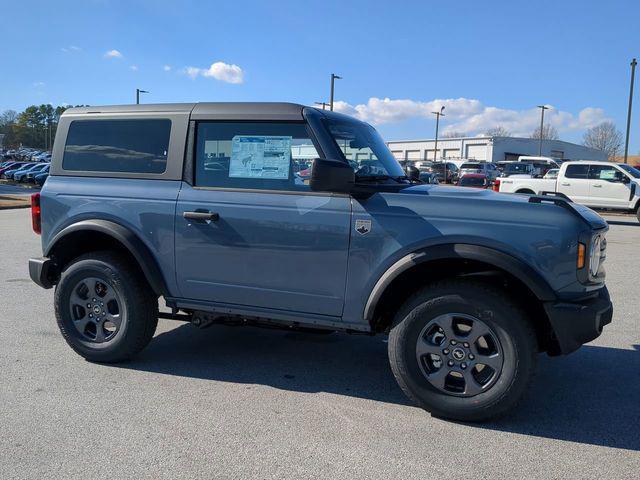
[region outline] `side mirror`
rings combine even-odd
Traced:
[[[318,158],[313,160],[310,182],[310,187],[312,191],[341,193],[350,193],[355,183],[355,173],[351,166],[341,161],[322,159]]]

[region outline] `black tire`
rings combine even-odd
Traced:
[[[524,394],[533,376],[537,360],[537,344],[535,332],[522,310],[512,302],[503,291],[470,280],[448,280],[428,285],[407,300],[396,316],[389,336],[388,351],[391,368],[398,383],[405,394],[419,406],[439,417],[463,421],[482,421],[499,416],[514,407]],[[467,315],[481,320],[480,324],[489,328],[500,347],[502,358],[500,372],[496,371],[486,389],[472,396],[460,396],[466,393],[454,393],[438,388],[431,383],[424,372],[425,367],[419,363],[417,351],[419,338],[425,328],[452,313]],[[462,363],[448,367],[452,352],[448,351],[449,357],[442,355],[442,368],[450,368],[446,380],[457,380],[449,375],[470,374],[471,370],[461,371]],[[441,349],[449,341],[445,339],[436,348]],[[481,363],[480,356],[476,351],[475,357],[475,363]],[[476,344],[467,345],[469,354]],[[479,364],[473,371],[476,375],[476,368],[486,368]],[[422,362],[426,357],[420,355]]]
[[[64,338],[72,349],[89,361],[112,363],[128,360],[142,350],[151,340],[156,330],[158,319],[158,305],[157,298],[144,278],[122,255],[108,251],[100,251],[86,254],[76,259],[65,268],[55,289],[54,300],[57,323]],[[110,337],[100,343],[93,341],[77,329],[74,323],[74,312],[72,308],[72,295],[78,293],[73,290],[86,279],[98,279],[118,297],[116,304],[121,323]],[[94,330],[99,329],[94,322]],[[86,300],[91,303],[91,297]]]

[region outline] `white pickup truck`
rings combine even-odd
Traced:
[[[543,192],[554,192],[564,194],[573,201],[590,207],[625,210],[635,212],[640,222],[640,170],[634,168],[624,164],[600,161],[574,161],[563,163],[560,168],[557,179],[531,178],[518,178],[506,177],[497,179],[493,187],[500,192],[524,194],[539,194]]]

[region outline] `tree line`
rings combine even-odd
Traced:
[[[60,117],[65,110],[71,106],[54,106],[50,104],[43,104],[39,105],[31,105],[21,112],[17,112],[13,110],[6,110],[0,114],[0,134],[4,134],[3,145],[6,148],[15,148],[21,146],[25,146],[42,149],[50,149],[54,139]]]

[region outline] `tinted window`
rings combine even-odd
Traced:
[[[199,122],[197,130],[195,186],[275,190],[295,190],[308,191],[312,160],[319,157],[306,125],[299,123],[255,123],[233,122]]]
[[[465,186],[482,187],[487,186],[488,182],[486,177],[476,177],[464,176],[460,179],[459,184],[461,186]]]
[[[607,165],[591,165],[589,172],[589,179],[601,180],[618,181],[623,180],[624,174],[614,167]]]
[[[483,168],[482,164],[476,163],[465,163],[459,168],[464,169],[483,169]]]
[[[636,178],[640,178],[640,170],[638,169],[625,164],[620,164],[619,167],[626,171],[628,173],[633,177]]]
[[[586,179],[588,176],[589,164],[583,165],[578,164],[568,165],[565,174],[566,178],[581,178]]]
[[[135,173],[163,173],[166,167],[171,125],[171,121],[167,119],[142,119],[140,120],[83,120],[73,121],[70,125],[63,158],[63,168],[66,170]]]

